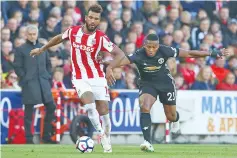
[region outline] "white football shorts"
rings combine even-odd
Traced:
[[[110,101],[110,96],[109,94],[107,82],[105,78],[91,78],[89,79],[73,79],[72,81],[73,85],[76,90],[79,97],[80,99],[82,95],[82,94],[88,91],[92,92],[94,94],[95,100],[103,100]]]

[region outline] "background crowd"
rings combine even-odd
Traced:
[[[126,53],[131,54],[138,48],[142,47],[143,41],[145,37],[148,33],[156,33],[159,37],[160,43],[166,45],[178,48],[189,49],[209,50],[214,48],[218,49],[225,48],[230,50],[231,56],[226,58],[224,57],[216,60],[210,57],[197,59],[191,58],[171,58],[167,64],[176,83],[177,89],[182,90],[190,89],[193,90],[237,90],[237,2],[231,1],[176,1],[122,1],[118,0],[108,1],[37,1],[18,0],[20,1],[1,1],[1,64],[0,68],[1,84],[1,89],[20,89],[18,82],[18,78],[14,71],[13,61],[16,53],[15,49],[26,42],[26,27],[29,23],[39,26],[39,41],[44,44],[57,34],[64,32],[70,26],[83,24],[87,8],[91,5],[97,3],[101,4],[104,10],[99,27],[99,29],[106,33],[110,39]],[[70,41],[65,41],[64,43],[53,47],[49,49],[50,58],[52,66],[52,87],[55,88],[61,86],[66,89],[72,88],[71,80],[70,57]],[[114,75],[116,79],[116,84],[110,88],[117,89],[138,89],[137,81],[139,76],[135,65],[130,65],[114,69]],[[112,58],[108,53],[102,52],[103,57],[107,59]]]

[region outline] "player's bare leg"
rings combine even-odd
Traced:
[[[179,114],[176,110],[176,105],[164,105],[166,104],[163,105],[164,107],[165,114],[168,120],[172,122],[171,128],[171,132],[174,133],[178,133],[180,130],[179,115]]]
[[[96,110],[96,106],[93,93],[89,91],[87,91],[82,94],[80,98],[82,103],[85,107],[88,114],[88,116],[95,129],[101,134],[101,141],[102,147],[103,147],[105,151],[109,151],[111,149],[111,145],[110,145],[108,140],[105,136],[105,133],[100,123],[100,117],[98,111]]]
[[[150,136],[151,130],[151,123],[150,110],[153,104],[155,103],[156,99],[156,98],[149,94],[145,93],[139,97],[140,109],[141,112],[140,119],[141,128],[143,133],[144,139],[145,140],[144,143],[141,144],[140,147],[142,151],[150,152],[154,152],[154,149],[152,145],[151,144]]]
[[[96,100],[96,106],[97,110],[99,113],[101,117],[102,121],[102,126],[105,132],[105,137],[107,137],[110,147],[111,145],[110,150],[104,150],[104,152],[111,153],[112,151],[111,141],[110,137],[111,127],[111,122],[109,114],[109,108],[108,101],[100,100]]]

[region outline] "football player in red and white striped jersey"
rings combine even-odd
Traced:
[[[111,124],[109,116],[108,102],[110,98],[108,91],[108,87],[103,70],[103,66],[97,58],[98,54],[101,52],[109,52],[113,54],[125,54],[116,45],[112,43],[106,35],[101,31],[96,28],[100,22],[102,10],[101,6],[97,4],[90,6],[87,14],[85,18],[85,24],[80,26],[73,26],[69,28],[63,33],[58,35],[53,38],[45,45],[40,48],[37,48],[31,51],[30,55],[32,56],[39,55],[44,52],[49,48],[62,42],[65,40],[70,40],[71,46],[72,77],[72,82],[77,92],[79,97],[87,110],[88,116],[96,130],[101,133],[101,142],[105,152],[112,152],[112,148],[110,142],[110,138]],[[99,116],[102,116],[102,123],[104,128],[101,127]]]

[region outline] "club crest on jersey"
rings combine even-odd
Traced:
[[[164,62],[164,58],[160,58],[159,60],[158,58],[158,62],[159,64],[163,64]]]

